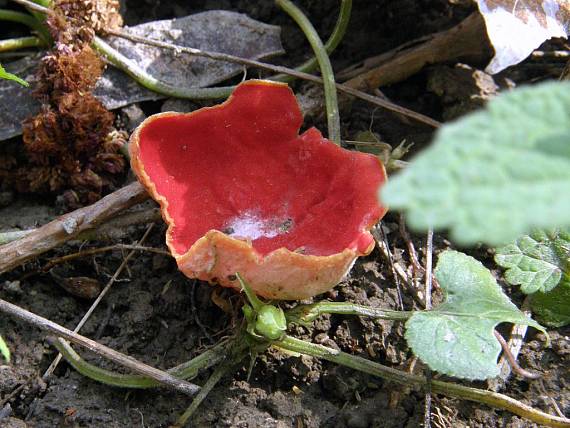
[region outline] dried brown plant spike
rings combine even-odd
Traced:
[[[55,41],[54,47],[43,59],[37,77],[38,82],[34,95],[43,104],[40,112],[23,123],[23,140],[28,158],[26,164],[13,165],[8,173],[2,169],[2,186],[16,187],[20,192],[47,192],[59,195],[64,209],[70,209],[95,202],[105,193],[115,189],[123,177],[126,163],[121,151],[127,137],[117,132],[113,127],[114,116],[90,92],[103,72],[105,65],[89,44],[95,33],[107,28],[116,29],[123,23],[118,11],[119,1],[93,0],[56,0],[46,22]]]
[[[107,29],[112,30],[118,30],[122,25],[122,18],[119,12],[119,1],[115,0],[55,0],[52,7],[53,12],[48,19],[48,24],[54,38],[58,43],[71,45],[76,44],[78,39],[85,43],[90,42],[96,33],[104,34]]]

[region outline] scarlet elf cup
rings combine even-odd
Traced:
[[[162,113],[147,118],[131,135],[130,148],[132,169],[155,200],[159,202],[168,228],[166,242],[180,269],[185,275],[240,290],[235,273],[239,272],[248,282],[256,294],[271,299],[304,299],[324,292],[335,286],[348,271],[357,257],[368,254],[375,244],[369,231],[387,211],[377,200],[378,189],[386,182],[385,169],[377,157],[340,148],[312,128],[298,135],[303,119],[294,94],[286,84],[260,80],[249,80],[237,86],[231,97],[222,104],[188,113]]]

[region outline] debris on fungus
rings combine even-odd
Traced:
[[[335,286],[349,270],[357,257],[369,253],[375,244],[370,229],[387,211],[377,201],[378,188],[386,181],[384,167],[376,156],[342,149],[323,137],[317,129],[312,128],[299,135],[302,116],[294,94],[287,85],[268,81],[251,80],[240,84],[225,103],[186,114],[162,113],[149,117],[132,133],[130,145],[132,169],[154,198],[160,203],[164,219],[168,223],[167,243],[181,270],[187,276],[239,289],[236,272],[242,274],[257,295],[274,299],[304,299],[324,292]]]
[[[21,192],[36,192],[60,194],[67,210],[95,202],[105,192],[113,190],[123,177],[126,163],[120,152],[121,147],[126,141],[126,134],[116,131],[113,126],[114,116],[93,95],[91,91],[104,70],[104,63],[89,45],[95,34],[105,28],[117,28],[122,22],[118,9],[118,1],[88,0],[54,0],[46,22],[54,42],[53,47],[43,58],[36,78],[37,82],[34,95],[42,104],[40,112],[23,123],[23,140],[27,156],[26,161],[18,161],[7,174],[6,169],[1,170],[2,187],[15,189]]]

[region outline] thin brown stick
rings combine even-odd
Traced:
[[[337,79],[350,79],[343,82],[343,90],[348,87],[360,91],[368,91],[402,81],[417,73],[428,65],[461,60],[467,61],[472,60],[478,61],[491,57],[492,51],[486,42],[486,33],[484,23],[479,13],[475,12],[453,28],[411,41],[393,50],[371,58],[364,60],[362,66],[358,67],[354,66],[347,70],[337,73]],[[305,115],[317,115],[322,103],[313,102],[309,108],[304,110]],[[387,108],[379,103],[374,102],[377,105]],[[347,102],[341,98],[340,103]]]
[[[17,395],[26,387],[31,384],[34,379],[35,381],[35,376],[26,380],[25,380],[0,401],[0,408],[3,408],[6,403],[7,403],[11,400]]]
[[[133,257],[137,250],[132,250],[124,259],[111,278],[92,304],[88,311],[84,315],[80,321],[74,329],[74,333],[78,333],[90,317],[96,308],[109,291],[111,287],[116,281],[123,270],[127,268],[129,260]],[[59,353],[42,376],[42,380],[46,380],[53,372],[61,360],[63,355]],[[150,224],[142,237],[138,242],[138,244],[142,244],[146,239],[150,233],[154,224]]]
[[[405,223],[404,215],[400,214],[398,217],[399,229],[400,234],[406,244],[408,251],[409,258],[412,265],[413,275],[413,281],[414,287],[419,288],[419,279],[420,275],[425,274],[425,269],[420,264],[416,250],[409,234],[406,228]]]
[[[121,32],[107,30],[108,33],[116,36],[125,38],[142,43],[173,50],[177,52],[185,52],[195,55],[206,56],[210,58],[248,65],[290,75],[317,83],[323,84],[323,79],[316,76],[287,68],[257,61],[226,54],[205,51],[193,48],[176,45]],[[347,85],[337,84],[336,86],[338,90],[400,114],[407,116],[432,127],[437,128],[441,125],[438,121],[380,98],[367,94]],[[18,3],[25,5],[37,11],[46,13],[49,9],[26,0],[12,0]]]
[[[56,258],[50,259],[41,269],[41,271],[46,272],[56,265],[67,262],[74,259],[86,257],[110,251],[125,250],[130,250],[154,253],[167,256],[172,256],[168,251],[159,248],[149,247],[138,245],[116,244],[113,245],[88,249]]]
[[[510,354],[515,361],[516,361],[522,347],[526,333],[528,329],[528,325],[522,325],[516,324],[512,326],[509,339],[507,343]],[[500,372],[499,376],[493,379],[488,380],[488,385],[490,389],[497,391],[501,389],[508,379],[511,374],[513,369],[506,353],[502,353],[498,363],[498,365]],[[526,316],[530,317],[531,314],[528,296],[522,303],[521,310]]]
[[[509,346],[501,334],[494,329],[494,334],[496,338],[499,342],[502,348],[503,352],[507,359],[511,367],[512,371],[522,377],[530,379],[537,379],[541,377],[541,375],[537,373],[533,373],[528,371],[520,366],[515,358],[511,352]]]
[[[98,343],[88,338],[78,334],[60,325],[8,302],[0,299],[0,311],[37,327],[43,330],[64,338],[78,345],[85,347],[95,353],[127,368],[134,372],[153,379],[162,384],[176,390],[192,396],[199,392],[200,387],[189,382],[178,379],[171,375],[163,371],[147,365],[133,358]]]
[[[382,227],[382,223],[380,223],[377,228],[381,237],[382,243],[384,244],[384,248],[387,250],[389,263],[391,271],[396,287],[398,299],[398,306],[400,307],[400,311],[404,309],[400,283],[398,276],[396,272],[395,264],[391,253],[389,250],[389,244],[388,239]]]
[[[425,284],[425,309],[429,311],[432,307],[432,301],[431,296],[432,292],[433,252],[433,231],[430,227],[427,234],[426,251]],[[431,428],[431,415],[432,393],[431,371],[427,366],[425,372],[426,380],[426,384],[424,410],[424,428]]]
[[[485,42],[486,38],[485,26],[482,17],[478,12],[474,12],[455,27],[424,37],[414,44],[407,43],[405,47],[399,47],[394,50],[366,60],[364,66],[358,70],[352,70],[352,78],[344,83],[353,88],[363,90],[369,90],[401,81],[413,75],[429,64],[444,63],[461,59],[475,59],[480,60],[491,55],[491,51]]]
[[[374,96],[353,88],[345,84],[338,84],[337,82],[336,86],[338,90],[373,104],[391,111],[414,119],[419,122],[423,123],[437,129],[442,125],[441,122],[435,120],[427,116],[408,109],[376,96]]]
[[[424,267],[420,264],[416,249],[415,248],[408,231],[407,230],[405,224],[405,219],[402,213],[398,217],[399,232],[404,240],[408,249],[408,252],[412,266],[416,271],[418,275],[426,273]]]
[[[120,212],[147,199],[148,195],[143,186],[138,182],[134,182],[106,196],[94,204],[77,210],[58,218],[34,231],[23,238],[0,247],[0,274],[8,271],[78,236],[82,233],[92,229],[106,220],[110,219]]]
[[[320,77],[307,73],[284,67],[223,53],[207,51],[189,47],[177,45],[135,35],[119,30],[109,30],[107,34],[127,39],[131,41],[188,54],[205,57],[212,59],[241,64],[289,75],[301,79],[313,82],[322,85],[324,80]],[[426,116],[400,106],[385,99],[367,94],[355,88],[342,84],[337,83],[336,86],[338,90],[384,108],[411,118],[435,128],[437,128],[442,124]]]
[[[392,269],[392,274],[397,282],[396,275],[400,277],[410,293],[416,302],[423,307],[425,303],[422,297],[420,297],[418,293],[418,289],[414,286],[408,275],[399,263],[394,263],[392,254],[386,242],[384,242],[382,238],[380,233],[375,231],[375,229],[372,229],[372,233],[374,237],[376,245],[382,254],[389,262]]]
[[[549,401],[551,402],[552,406],[557,414],[562,418],[565,418],[565,416],[555,399],[554,399],[546,389],[544,383],[542,379],[539,379],[537,383],[544,396],[548,397]]]
[[[186,46],[178,45],[149,38],[136,35],[123,30],[106,30],[107,34],[125,39],[130,41],[173,51],[177,53],[185,53],[190,55],[204,57],[212,59],[254,67],[278,73],[285,74],[301,79],[315,82],[316,83],[322,83],[322,79],[314,75],[289,68],[233,55],[224,53],[208,51],[203,50]]]

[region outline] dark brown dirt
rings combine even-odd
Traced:
[[[225,377],[206,399],[192,420],[195,427],[421,427],[424,416],[424,393],[309,357],[297,357],[271,351],[258,356],[248,380],[248,360],[237,372]],[[221,338],[231,333],[238,320],[222,311],[210,298],[214,288],[183,277],[169,257],[143,252],[132,261],[80,333],[158,368],[169,368],[192,358]],[[0,330],[13,352],[12,363],[0,367],[0,427],[168,427],[191,403],[188,397],[163,389],[132,391],[102,385],[82,376],[63,362],[46,382],[40,378],[56,355],[38,329],[0,315]],[[337,70],[422,35],[450,27],[466,14],[469,8],[453,7],[443,0],[409,1],[385,1],[373,2],[355,1],[352,24],[344,44],[333,57]],[[323,316],[309,328],[295,327],[294,335],[371,359],[394,368],[422,373],[423,366],[414,359],[403,338],[403,324],[355,317]],[[570,361],[569,328],[551,331],[552,346],[546,350],[543,337],[530,330],[519,359],[523,367],[542,373],[540,382],[511,378],[501,392],[554,415],[554,401],[565,415],[570,413]],[[71,329],[76,325],[92,303],[72,296],[57,285],[50,275],[27,275],[50,258],[101,243],[72,243],[0,278],[0,297]],[[283,41],[288,52],[294,52],[283,62],[295,64],[310,52],[302,35],[270,2],[229,1],[161,2],[147,0],[125,2],[124,11],[127,24],[184,15],[206,9],[233,9],[260,20],[283,26]],[[348,279],[322,298],[388,308],[418,309],[411,287],[395,282],[388,260],[377,250],[357,263]],[[420,145],[431,138],[431,130],[408,122],[363,103],[354,103],[350,112],[343,112],[343,130],[348,139],[359,131],[371,129],[393,147],[405,138]],[[437,427],[530,427],[537,426],[504,411],[434,395],[431,424]],[[429,89],[435,73],[445,73],[433,68],[384,91],[393,101],[439,119],[470,97],[467,93],[458,98]],[[0,230],[26,228],[45,223],[57,213],[51,201],[17,197],[0,211]],[[86,276],[107,282],[124,258],[117,250],[62,266],[62,273]],[[337,1],[302,2],[321,34],[328,34],[335,21]],[[396,215],[390,214],[383,222],[394,257],[411,275],[412,270],[406,245],[398,229]],[[154,228],[145,245],[164,248],[164,227],[161,223]],[[123,243],[132,243],[142,236],[146,227],[132,227]],[[425,239],[416,236],[412,238],[423,264]],[[89,361],[106,368],[117,368],[98,357],[83,353]],[[160,110],[162,103],[144,103],[141,107],[147,114]],[[436,254],[450,245],[444,236],[436,236]],[[477,249],[475,255],[493,267],[488,251]],[[221,294],[235,306],[239,299],[227,290]],[[210,373],[202,373],[194,382],[203,383]],[[521,296],[512,290],[518,304]]]

